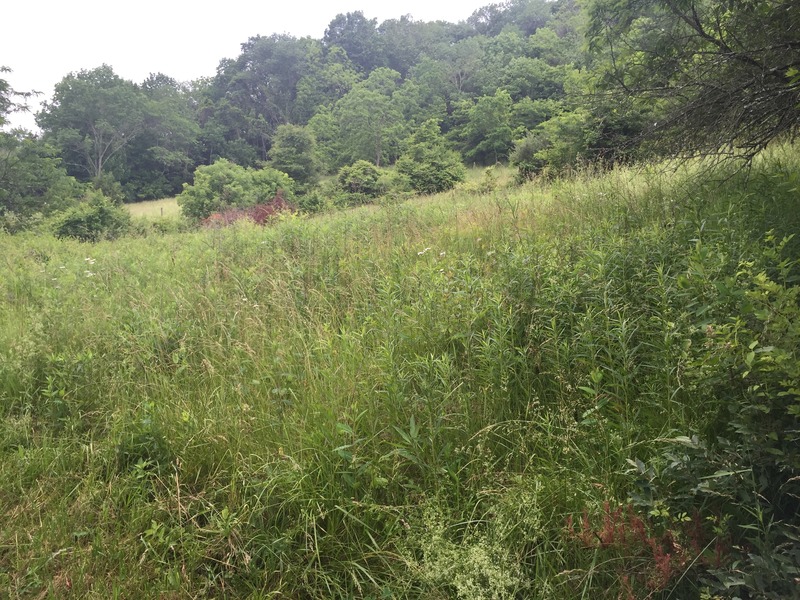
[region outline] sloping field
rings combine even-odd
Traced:
[[[697,598],[723,592],[726,574],[739,573],[731,588],[791,594],[793,558],[791,495],[796,494],[798,369],[797,239],[784,239],[798,228],[797,152],[783,147],[738,176],[720,168],[640,169],[507,189],[487,195],[450,193],[396,205],[369,207],[318,218],[289,218],[268,229],[244,223],[225,229],[87,244],[32,236],[0,236],[0,585],[9,597],[152,598],[223,597],[282,598]]]

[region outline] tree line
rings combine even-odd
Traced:
[[[402,185],[426,192],[457,181],[459,163],[487,165],[512,160],[522,179],[584,161],[620,162],[644,156],[727,150],[751,156],[777,136],[797,131],[800,96],[800,8],[790,0],[512,0],[483,7],[462,23],[416,21],[408,15],[379,23],[359,11],[335,16],[320,40],[283,35],[255,36],[242,44],[239,57],[221,60],[215,75],[183,84],[159,72],[138,83],[120,78],[109,64],[65,75],[36,117],[42,135],[20,131],[4,132],[0,138],[0,205],[6,230],[21,225],[32,216],[60,210],[88,184],[116,202],[173,196],[193,181],[194,171],[223,159],[244,170],[267,166],[290,175],[300,196],[311,193],[320,174],[335,174],[364,160],[378,168],[398,163],[408,178]],[[0,79],[0,120],[26,101]],[[442,159],[452,175],[436,186],[419,173]]]

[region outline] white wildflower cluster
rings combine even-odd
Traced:
[[[90,266],[95,264],[96,260],[90,257],[88,257],[84,259],[86,263]],[[90,270],[86,269],[84,273],[87,278],[92,277],[96,274]]]

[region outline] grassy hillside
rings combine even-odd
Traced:
[[[721,168],[637,169],[479,195],[461,192],[309,219],[291,217],[268,229],[249,225],[88,245],[42,237],[0,236],[0,587],[13,597],[472,598],[695,598],[720,591],[727,567],[749,552],[779,566],[736,563],[742,579],[732,590],[765,586],[782,596],[796,558],[779,525],[796,526],[784,495],[794,493],[798,383],[798,239],[783,239],[800,226],[797,177],[800,157],[792,147],[761,157],[750,172],[732,174]],[[769,450],[770,464],[752,448]]]

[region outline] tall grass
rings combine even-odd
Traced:
[[[774,271],[762,239],[768,229],[778,236],[797,230],[797,153],[789,146],[762,157],[749,173],[706,172],[695,164],[676,170],[627,169],[476,195],[468,191],[309,219],[289,216],[270,229],[247,225],[90,245],[31,236],[0,237],[0,454],[0,585],[10,596],[336,598],[615,598],[626,592],[627,568],[654,569],[641,554],[632,554],[621,570],[595,546],[579,544],[566,522],[626,502],[633,490],[629,461],[648,461],[668,436],[713,425],[718,406],[694,396],[692,352],[705,323],[703,302],[744,260]],[[668,596],[674,580],[652,590]],[[796,241],[783,250],[798,257]]]

